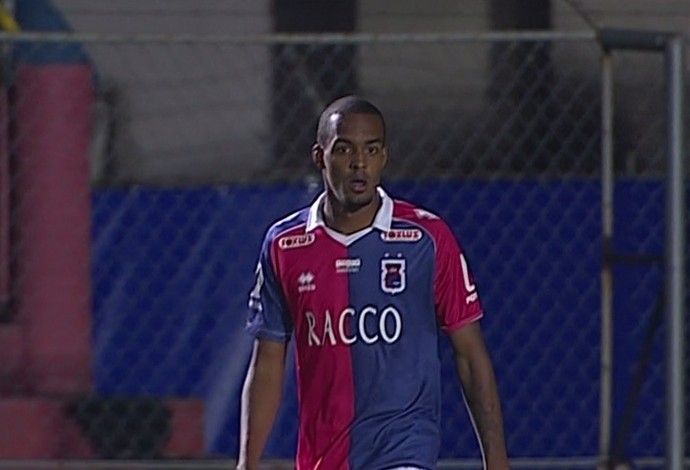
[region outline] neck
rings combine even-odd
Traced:
[[[337,201],[333,195],[327,192],[323,207],[323,214],[326,225],[332,229],[345,235],[349,235],[369,227],[373,222],[377,212],[381,204],[381,200],[380,196],[377,192],[371,202],[364,206],[351,210]]]

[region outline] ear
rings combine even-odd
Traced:
[[[315,165],[319,170],[323,170],[325,168],[324,157],[324,151],[322,147],[317,143],[312,146],[311,154],[312,160]]]
[[[385,168],[386,165],[388,160],[388,147],[386,146],[384,146],[382,150],[383,152],[383,156],[382,154],[383,159],[382,164],[382,168]]]

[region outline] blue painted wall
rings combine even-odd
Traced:
[[[105,394],[204,396],[207,406],[206,437],[209,454],[232,455],[236,452],[239,395],[251,341],[242,333],[247,293],[251,287],[256,258],[264,230],[272,221],[310,202],[317,195],[301,184],[169,190],[150,189],[104,190],[94,193],[94,341],[97,389]],[[601,216],[599,183],[595,181],[523,182],[430,182],[398,183],[387,186],[393,196],[412,200],[446,217],[466,250],[487,312],[483,327],[493,355],[502,392],[509,447],[513,456],[563,456],[594,455],[597,450],[599,401]],[[616,269],[616,318],[615,419],[619,419],[630,385],[630,378],[660,286],[660,268],[645,266]],[[620,182],[616,194],[616,249],[642,253],[661,254],[663,237],[663,193],[661,183]],[[661,331],[654,347],[652,372],[642,391],[635,429],[627,448],[635,455],[661,455],[663,450]],[[479,454],[455,378],[450,349],[446,344],[443,357],[446,380],[443,457],[473,457]],[[284,405],[268,450],[272,456],[291,457],[296,437],[294,386],[288,381]]]

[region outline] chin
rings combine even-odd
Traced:
[[[373,195],[365,194],[355,195],[347,198],[345,205],[349,212],[354,212],[372,203],[374,199]]]

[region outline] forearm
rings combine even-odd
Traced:
[[[486,460],[487,470],[507,469],[508,465],[500,400],[492,365],[488,356],[478,357],[471,363],[458,359],[457,364],[458,370],[470,411],[477,429],[478,437],[481,443]]]
[[[240,453],[238,468],[242,470],[253,470],[257,468],[267,441],[272,429],[282,396],[283,376],[282,369],[278,370],[274,367],[270,367],[261,361],[256,361],[250,368],[244,385],[242,397]]]

